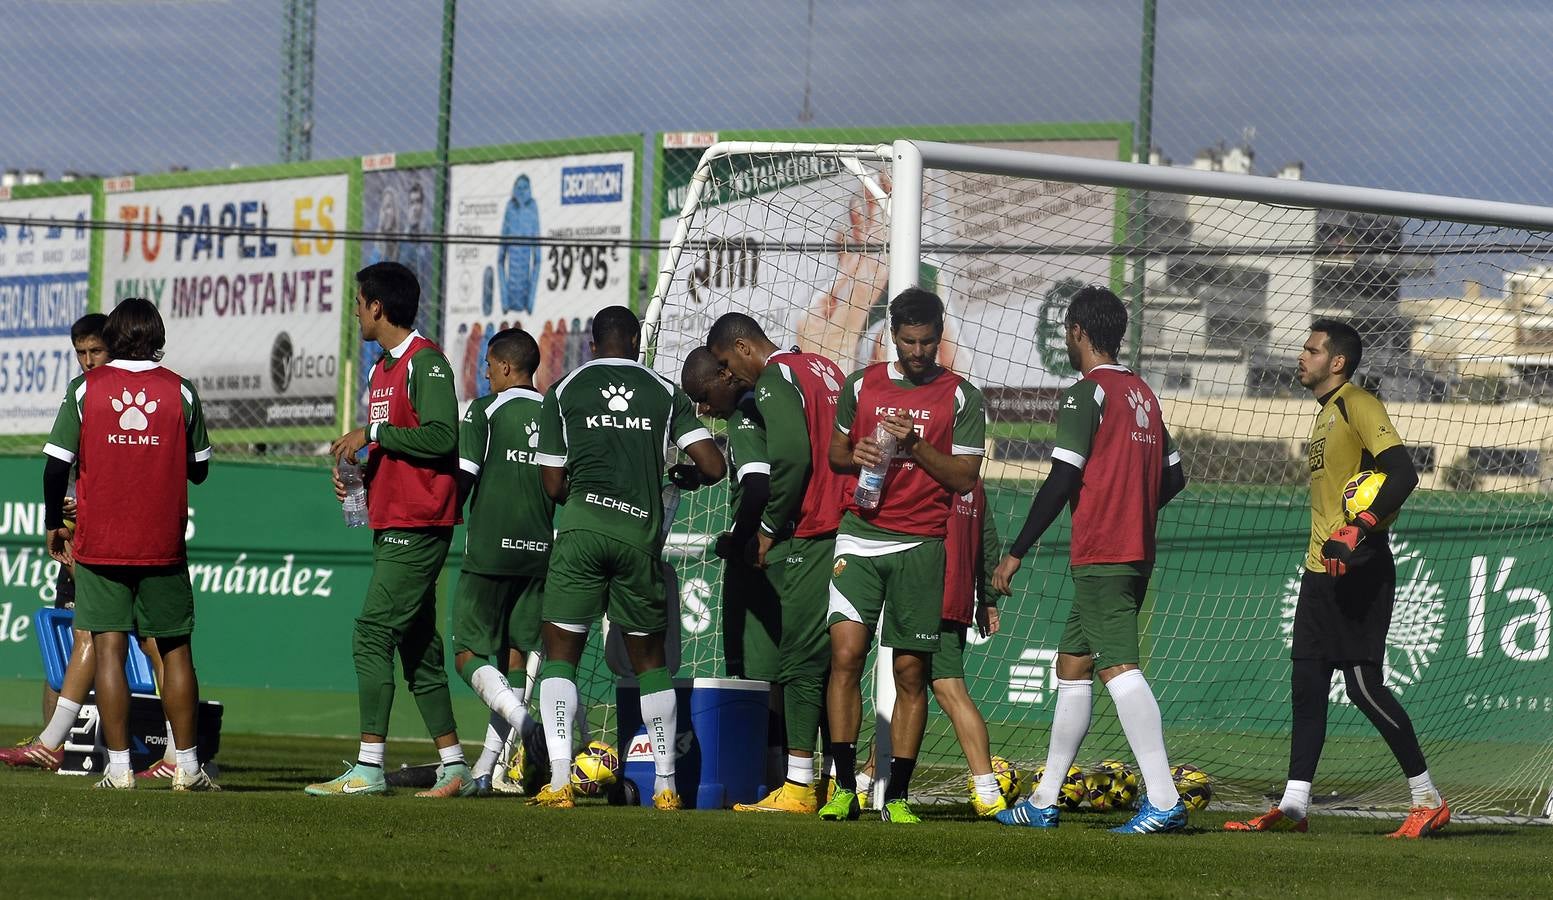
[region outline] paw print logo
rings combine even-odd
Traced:
[[[539,443],[539,436],[538,427],[536,422],[530,422],[525,427],[525,433],[527,437],[527,444],[530,449],[534,449],[538,447]]]
[[[1150,420],[1149,416],[1153,409],[1152,401],[1144,397],[1140,390],[1133,388],[1128,391],[1126,395],[1129,404],[1133,410],[1138,428],[1147,428]]]
[[[132,395],[125,389],[119,398],[111,398],[111,405],[114,411],[120,413],[119,427],[126,431],[145,431],[149,425],[147,415],[155,412],[158,407],[158,400],[148,400],[143,390]]]
[[[607,401],[607,405],[610,410],[616,412],[623,412],[629,410],[629,401],[634,395],[634,390],[628,390],[625,386],[612,384],[600,391],[603,398]]]
[[[837,392],[840,390],[840,386],[835,378],[831,367],[818,360],[811,360],[810,365],[811,370],[814,374],[822,379],[828,391]]]

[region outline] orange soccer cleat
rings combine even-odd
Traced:
[[[1419,839],[1434,833],[1446,827],[1450,821],[1450,814],[1448,806],[1442,798],[1439,807],[1413,807],[1401,826],[1387,837],[1394,838]]]
[[[1277,831],[1307,833],[1309,828],[1308,817],[1295,820],[1285,815],[1280,808],[1275,806],[1266,813],[1245,821],[1229,821],[1224,824],[1224,829],[1229,831],[1262,832]]]

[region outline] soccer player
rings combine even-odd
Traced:
[[[136,783],[129,762],[129,691],[124,669],[128,632],[157,639],[163,660],[162,702],[175,739],[177,770],[172,782],[174,791],[211,791],[219,789],[198,762],[196,725],[198,688],[190,647],[195,611],[184,540],[188,505],[187,482],[203,483],[212,453],[194,385],[159,364],[165,344],[165,326],[155,306],[145,299],[132,298],[119,302],[103,327],[103,339],[112,360],[77,377],[69,386],[45,449],[44,498],[50,556],[73,569],[77,590],[75,627],[92,633],[97,705],[109,761],[98,788],[129,789]],[[72,463],[80,462],[77,492],[78,525],[73,534],[64,525],[64,504]]]
[[[362,448],[369,448],[366,470],[368,517],[373,533],[373,572],[353,634],[353,655],[358,681],[361,731],[358,761],[337,778],[308,786],[305,792],[318,796],[387,793],[383,768],[386,738],[395,689],[393,662],[397,652],[406,681],[442,761],[434,787],[415,796],[432,797],[468,796],[476,789],[456,733],[436,615],[436,584],[451,543],[453,528],[460,520],[457,491],[457,407],[450,364],[440,350],[413,328],[421,292],[415,274],[400,263],[383,261],[358,271],[355,310],[363,341],[376,341],[385,352],[371,370],[369,424],[335,439],[329,451],[336,461],[353,460]],[[335,493],[342,501],[346,492],[335,470]]]
[[[1067,504],[1072,510],[1071,565],[1075,588],[1074,599],[1057,651],[1057,699],[1046,764],[1048,774],[1069,770],[1091,722],[1092,677],[1096,670],[1114,702],[1120,722],[1144,778],[1146,795],[1138,813],[1116,833],[1174,832],[1186,827],[1186,809],[1172,781],[1159,707],[1140,667],[1138,619],[1154,561],[1157,511],[1186,486],[1179,455],[1164,425],[1160,401],[1141,377],[1116,362],[1122,340],[1127,332],[1127,309],[1120,299],[1104,287],[1088,286],[1073,295],[1064,323],[1069,362],[1084,376],[1061,395],[1051,473],[1035,496],[1023,528],[992,577],[995,590],[1007,591],[1025,556]],[[1031,797],[996,815],[1001,824],[1044,828],[1058,827],[1060,777],[1047,777]]]
[[[535,338],[520,329],[508,329],[495,334],[487,352],[487,373],[493,392],[470,403],[459,430],[459,498],[469,504],[462,569],[453,603],[451,636],[456,670],[492,712],[482,753],[472,771],[477,794],[491,793],[492,773],[513,728],[526,747],[538,748],[537,726],[526,707],[526,654],[540,650],[539,616],[552,533],[553,502],[540,484],[537,456],[539,411],[542,398],[531,382],[540,358]],[[524,769],[546,757],[525,752]],[[519,679],[516,687],[508,682],[514,672]]]
[[[771,466],[767,449],[767,432],[750,386],[722,367],[708,348],[696,347],[685,357],[680,384],[701,415],[726,421],[732,528],[715,539],[713,551],[724,562],[722,590],[724,654],[729,676],[767,681],[772,686],[768,694],[767,785],[784,776],[786,761],[781,688],[778,682],[782,608],[780,600],[765,571],[755,566],[758,550],[755,539],[769,494]]]
[[[970,382],[936,362],[944,327],[943,303],[934,293],[914,288],[901,292],[890,304],[890,332],[898,359],[892,363],[877,363],[849,376],[841,392],[827,457],[833,471],[854,476],[864,467],[888,462],[888,474],[878,506],[866,510],[848,495],[836,542],[828,612],[832,645],[828,714],[837,788],[819,814],[826,820],[855,819],[859,814],[856,777],[856,741],[861,715],[860,678],[871,635],[882,615],[881,644],[895,649],[893,671],[897,695],[891,726],[892,757],[882,820],[902,824],[920,823],[906,801],[925,724],[931,656],[940,650],[946,533],[952,497],[974,489],[984,453],[985,425],[981,392]],[[897,440],[894,455],[886,462],[873,435],[879,425]]]
[[[1379,399],[1351,381],[1362,359],[1362,338],[1349,323],[1318,318],[1298,357],[1297,378],[1320,403],[1307,450],[1310,476],[1311,530],[1293,627],[1291,691],[1292,723],[1289,775],[1284,794],[1277,805],[1259,817],[1225,824],[1226,829],[1240,831],[1307,830],[1313,780],[1324,743],[1331,673],[1341,671],[1348,696],[1381,734],[1407,777],[1413,808],[1392,838],[1422,838],[1448,825],[1450,810],[1433,783],[1409,716],[1384,684],[1382,670],[1395,595],[1395,564],[1386,531],[1419,481],[1411,459]],[[1344,501],[1345,483],[1360,470],[1378,470],[1387,476],[1370,507],[1347,522]]]
[[[987,507],[984,485],[978,480],[973,490],[953,499],[945,540],[946,567],[939,649],[931,659],[931,690],[941,709],[949,716],[970,769],[971,804],[979,816],[990,817],[1007,807],[992,767],[989,737],[985,721],[967,690],[964,671],[964,656],[969,626],[975,625],[982,637],[991,637],[999,632],[1000,618],[990,577],[999,559],[1000,542],[993,517]]]
[[[661,570],[662,481],[670,442],[685,452],[694,463],[675,465],[668,475],[681,489],[716,483],[726,472],[723,458],[684,392],[639,362],[640,322],[628,308],[612,305],[596,314],[592,328],[593,359],[562,378],[546,392],[541,410],[539,459],[545,491],[558,503],[555,538],[547,572],[542,615],[546,661],[540,670],[540,709],[551,761],[551,782],[530,801],[536,805],[565,808],[574,806],[570,777],[574,721],[579,704],[576,673],[590,625],[605,613],[625,634],[624,643],[638,680],[642,716],[652,742],[655,768],[654,805],[659,809],[680,809],[683,803],[675,788],[676,697],[666,665],[664,631],[678,620],[670,617]]]
[[[826,622],[829,576],[845,492],[844,479],[827,464],[843,373],[827,358],[813,353],[777,348],[752,317],[735,312],[722,315],[710,329],[707,347],[735,378],[755,385],[755,405],[766,426],[771,488],[757,536],[756,566],[767,570],[781,600],[778,683],[782,691],[787,750],[787,773],[784,782],[758,803],[736,805],[734,810],[812,814],[817,808],[814,755],[823,707],[826,674],[830,664],[830,638]]]

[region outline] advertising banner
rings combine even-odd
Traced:
[[[436,171],[430,167],[366,171],[362,174],[362,230],[385,235],[363,243],[359,264],[362,268],[383,261],[399,262],[413,271],[422,287],[422,300],[416,319],[416,328],[429,338],[436,339],[431,326],[441,293],[434,284],[437,244],[415,239],[415,235],[428,235],[434,230],[433,203]],[[367,425],[366,390],[371,367],[382,351],[376,343],[357,342],[354,391],[356,426]],[[354,300],[354,284],[347,289],[347,305]],[[402,239],[385,236],[394,234],[407,235]]]
[[[734,158],[722,166],[675,273],[662,316],[657,358],[660,371],[670,374],[722,313],[739,310],[759,319],[775,342],[829,355],[847,371],[892,357],[887,329],[889,228],[885,202],[870,188],[890,191],[888,166],[871,160],[862,163],[872,186],[835,158],[775,154]],[[921,285],[941,295],[949,318],[940,361],[985,387],[1021,389],[1054,388],[1072,379],[1055,329],[1055,347],[1039,348],[1042,324],[1060,320],[1068,296],[1083,283],[1112,281],[1115,258],[1107,254],[1062,254],[1061,249],[1107,245],[1116,238],[1120,193],[1112,189],[990,176],[929,171],[925,176]],[[671,239],[694,169],[705,147],[716,141],[807,141],[859,144],[918,138],[1113,160],[1127,153],[1131,132],[1126,124],[1075,124],[837,130],[821,134],[753,131],[660,134],[656,212],[661,240]],[[1005,243],[1042,246],[1041,254],[1000,254],[995,247]]]
[[[635,151],[622,151],[550,156],[453,165],[447,219],[450,235],[499,237],[502,242],[453,244],[447,264],[442,344],[457,372],[458,394],[461,404],[490,391],[485,376],[484,352],[492,334],[506,327],[521,327],[536,336],[542,358],[535,382],[542,391],[589,356],[587,335],[593,313],[609,305],[630,305],[636,276],[632,252],[608,242],[632,238],[636,192]]]
[[[107,221],[158,226],[166,231],[130,227],[105,241],[102,289],[105,310],[124,297],[143,296],[158,305],[167,327],[166,365],[193,381],[201,395],[210,429],[272,429],[336,424],[341,320],[353,300],[351,274],[345,271],[346,242],[332,235],[346,226],[348,177],[341,175],[221,184],[200,184],[109,194],[106,198]],[[276,234],[293,228],[302,234]]]
[[[76,225],[0,224],[0,435],[47,435],[67,384],[79,371],[69,337],[71,325],[87,311],[92,235],[87,226],[93,208],[91,194],[0,201],[0,217],[59,220]]]

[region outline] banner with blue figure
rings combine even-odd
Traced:
[[[437,243],[423,239],[434,231],[433,207],[435,168],[412,168],[408,169],[367,171],[362,174],[362,229],[377,236],[363,243],[360,261],[362,267],[383,261],[399,261],[414,272],[421,285],[422,299],[415,325],[428,339],[438,339],[429,326],[441,293],[434,281]],[[360,343],[354,384],[356,425],[366,425],[368,407],[365,398],[370,370],[382,350],[374,343]]]
[[[458,397],[463,404],[490,391],[485,375],[485,354],[492,336],[505,328],[522,327],[536,337],[542,358],[534,381],[542,391],[588,357],[588,333],[593,313],[605,306],[630,303],[633,271],[630,252],[612,243],[631,237],[635,196],[635,154],[619,151],[453,165],[451,169],[447,225],[450,234],[500,238],[490,243],[461,243],[449,247],[442,343],[457,371]]]
[[[79,372],[70,338],[71,325],[87,311],[90,258],[92,196],[86,194],[0,202],[0,217],[10,222],[0,224],[0,435],[36,435],[48,433],[68,382]]]

